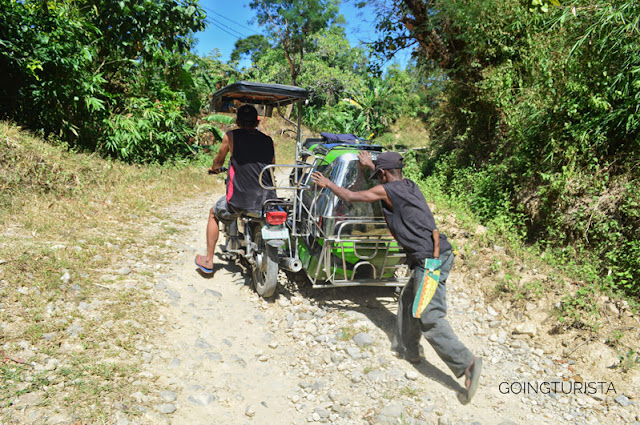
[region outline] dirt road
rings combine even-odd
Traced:
[[[503,305],[489,305],[482,294],[468,286],[472,281],[463,267],[455,267],[448,282],[449,319],[459,336],[477,356],[483,356],[485,365],[480,389],[471,404],[463,405],[458,398],[463,382],[455,378],[424,340],[424,359],[418,367],[393,357],[390,350],[397,300],[395,292],[387,288],[348,288],[329,290],[311,290],[302,279],[280,272],[281,286],[274,301],[261,300],[251,288],[251,276],[239,266],[216,257],[216,272],[212,278],[202,277],[193,263],[194,254],[204,252],[206,216],[215,196],[210,195],[172,209],[176,223],[183,223],[173,239],[166,242],[177,254],[169,270],[156,276],[155,294],[163,303],[158,312],[156,337],[139,347],[149,387],[132,396],[142,416],[118,415],[118,423],[225,424],[302,424],[310,422],[345,424],[395,423],[412,424],[554,424],[563,423],[592,424],[634,422],[638,415],[633,383],[605,370],[578,370],[580,365],[564,357],[557,346],[541,336],[542,324],[535,322],[535,311],[510,311]],[[597,382],[596,391],[586,390],[588,384]]]

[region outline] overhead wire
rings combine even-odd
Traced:
[[[232,33],[223,26],[220,25],[207,19],[204,20],[209,24],[212,25],[221,30],[232,37],[236,39],[238,39],[242,38],[242,37]]]
[[[207,16],[206,21],[211,24],[233,36],[237,38],[245,38],[248,36],[247,35],[235,29],[228,26],[212,17],[208,17]]]
[[[237,25],[248,30],[255,32],[255,30],[229,18],[219,13],[208,7],[204,6],[202,6],[204,9],[229,21],[236,25]]]

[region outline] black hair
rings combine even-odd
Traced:
[[[240,107],[237,112],[236,123],[241,127],[250,127],[255,128],[258,123],[258,114],[256,109],[253,105],[245,104]]]

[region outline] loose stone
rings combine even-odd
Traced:
[[[629,398],[624,395],[620,395],[614,398],[614,399],[619,405],[623,407],[627,407],[631,405],[631,400],[630,402]]]
[[[245,415],[249,417],[251,417],[255,416],[256,410],[255,412],[255,407],[252,405],[248,405],[245,411]]]
[[[177,409],[176,406],[170,403],[162,403],[164,404],[157,405],[155,406],[157,411],[164,414],[170,414],[174,413]]]
[[[198,338],[196,341],[195,345],[197,348],[208,349],[206,348],[211,348],[211,346],[208,342],[201,338]]]
[[[209,289],[208,289],[204,291],[204,293],[205,295],[213,297],[218,298],[222,297],[222,294],[220,292]]]
[[[373,344],[373,339],[369,334],[365,333],[357,333],[353,338],[354,342],[360,347],[363,348],[369,346]]]
[[[417,371],[413,370],[409,370],[405,373],[405,377],[410,380],[414,381],[418,379],[419,375]]]
[[[166,390],[168,391],[161,391],[159,395],[164,401],[171,402],[176,400],[177,398],[177,396],[175,392]]]
[[[197,394],[193,394],[188,397],[188,400],[192,403],[198,405],[205,406],[216,400],[216,396],[212,394],[206,393],[199,393]]]

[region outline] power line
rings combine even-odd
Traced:
[[[207,20],[225,28],[229,31],[230,31],[236,34],[240,37],[246,38],[248,36],[247,35],[227,25],[212,17],[207,17]]]
[[[236,34],[240,37],[246,37],[246,35],[232,27],[231,27],[220,21],[212,17],[207,17],[207,20],[211,23],[216,23],[218,27],[222,27],[226,29],[226,30]]]
[[[225,27],[222,25],[218,24],[218,23],[213,21],[209,21],[207,18],[205,21],[210,24],[211,24],[229,35],[236,39],[244,38],[242,37],[244,36],[239,36],[235,34],[234,34]]]
[[[251,28],[250,28],[231,19],[209,8],[205,6],[201,6],[208,11],[225,19],[239,26],[249,30],[253,32],[256,30]]]

